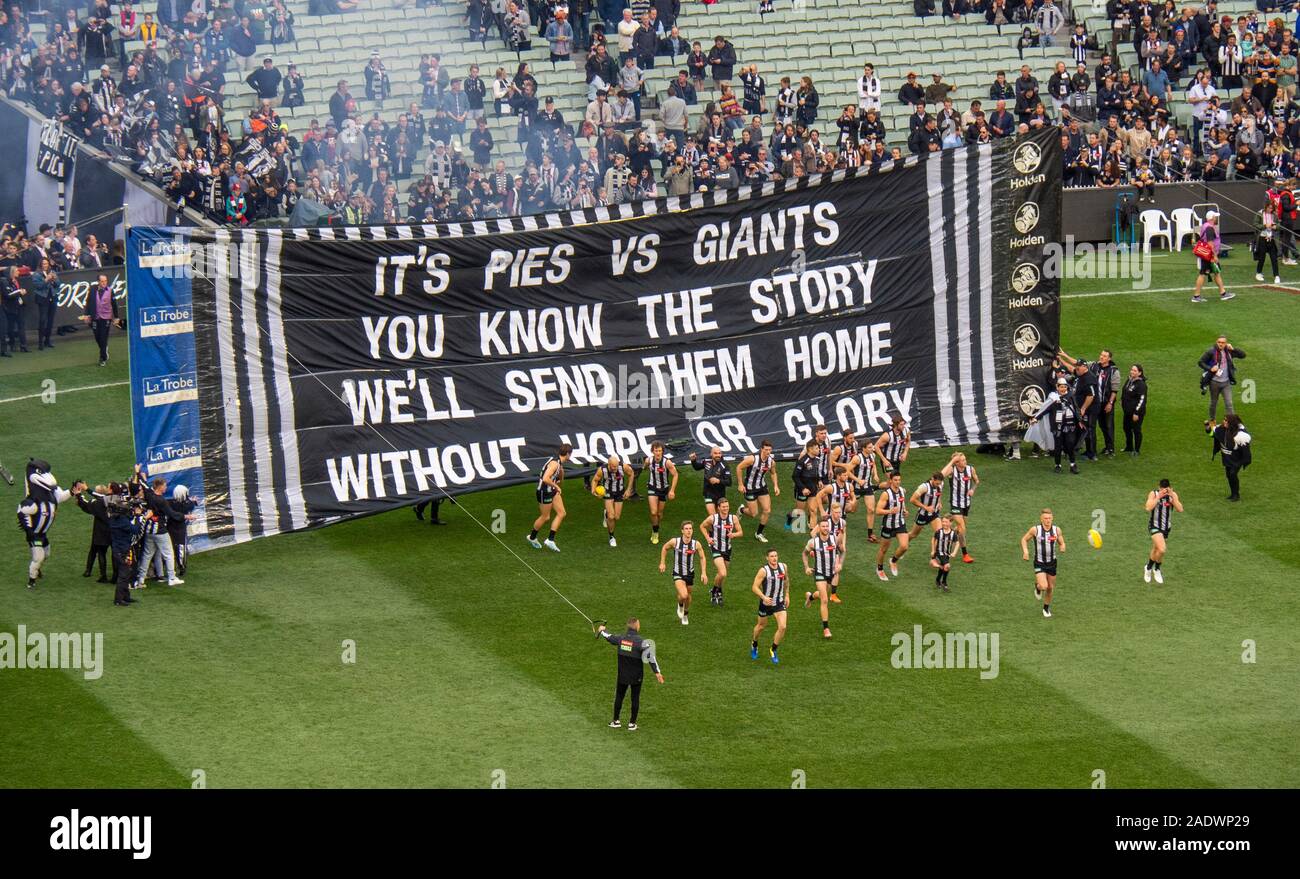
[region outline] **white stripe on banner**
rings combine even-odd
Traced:
[[[955,215],[952,219],[952,231],[956,261],[955,270],[957,327],[948,329],[957,346],[960,387],[961,417],[965,430],[965,437],[976,436],[978,429],[974,408],[975,392],[972,371],[972,335],[975,330],[972,323],[972,306],[970,293],[971,267],[969,239],[972,207],[969,200],[968,147],[952,152],[954,205]]]
[[[980,326],[983,376],[982,380],[985,391],[985,409],[984,418],[987,430],[998,433],[1002,428],[993,343],[993,324],[995,319],[993,281],[992,251],[993,199],[992,176],[992,145],[983,145],[979,148],[979,212],[980,234],[979,265]]]
[[[261,282],[260,259],[261,235],[246,237],[240,248],[241,311],[244,340],[244,353],[248,378],[248,390],[253,429],[254,460],[246,462],[253,470],[259,506],[259,519],[265,535],[278,533],[278,505],[274,490],[275,478],[269,433],[267,392],[261,352],[261,333],[257,313],[258,287]],[[243,454],[242,442],[238,454]]]
[[[219,266],[214,282],[214,291],[224,417],[226,426],[226,455],[232,523],[235,542],[249,541],[248,512],[244,489],[243,457],[239,439],[241,435],[240,402],[241,396],[238,388],[232,334],[233,320],[231,305],[229,277],[234,266]],[[219,254],[229,254],[230,232],[223,227],[214,232]]]
[[[938,405],[945,436],[956,436],[957,430],[952,411],[956,391],[948,369],[949,333],[947,314],[947,295],[948,279],[943,246],[945,213],[943,207],[943,195],[944,191],[942,167],[950,160],[951,153],[945,153],[941,159],[927,162],[926,166],[929,213],[929,237],[932,265],[933,305],[935,325],[935,358]]]
[[[300,478],[300,465],[292,387],[287,362],[287,345],[285,340],[282,310],[280,257],[282,241],[280,230],[269,230],[268,235],[267,276],[266,280],[268,327],[272,350],[272,365],[276,395],[280,412],[280,431],[277,441],[281,446],[284,458],[284,489],[293,529],[306,528],[307,520]]]

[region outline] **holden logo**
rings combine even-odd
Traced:
[[[1038,206],[1035,202],[1025,202],[1017,211],[1014,218],[1014,226],[1022,235],[1030,232],[1038,225],[1040,214]]]
[[[1029,417],[1033,417],[1042,407],[1045,401],[1044,389],[1037,385],[1028,385],[1021,391],[1019,403],[1022,412]]]
[[[1039,147],[1030,141],[1018,146],[1013,155],[1013,165],[1018,173],[1028,174],[1036,170],[1041,163],[1042,153]]]
[[[1017,293],[1024,294],[1033,290],[1038,284],[1040,280],[1040,273],[1035,265],[1028,263],[1021,263],[1015,267],[1012,273],[1011,282],[1013,288]]]
[[[1028,356],[1036,350],[1040,341],[1040,333],[1033,324],[1025,324],[1018,327],[1015,331],[1013,341],[1016,351],[1023,356]]]

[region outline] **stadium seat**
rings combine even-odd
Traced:
[[[1147,209],[1140,212],[1139,219],[1143,232],[1143,252],[1149,252],[1151,248],[1151,241],[1158,239],[1164,239],[1167,249],[1173,250],[1172,229],[1169,218],[1163,211],[1156,209]]]

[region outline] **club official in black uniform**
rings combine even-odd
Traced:
[[[609,728],[621,728],[620,716],[624,697],[631,688],[631,711],[628,726],[628,730],[636,730],[641,686],[643,682],[643,666],[648,663],[658,683],[663,684],[664,678],[653,651],[651,642],[644,641],[639,633],[640,623],[635,616],[627,621],[627,631],[619,635],[608,631],[604,625],[598,627],[597,634],[617,649],[617,681],[612,720],[609,724]]]
[[[697,460],[697,454],[692,452],[689,457],[694,469],[703,471],[703,494],[707,513],[712,516],[717,512],[716,507],[717,502],[726,496],[727,491],[732,482],[732,472],[722,456],[722,450],[716,446],[711,448],[709,460],[703,461]]]

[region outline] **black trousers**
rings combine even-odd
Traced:
[[[39,319],[38,334],[38,345],[51,345],[52,337],[58,306],[57,297],[53,295],[44,300],[37,300],[37,306]]]
[[[1123,422],[1125,441],[1125,451],[1141,451],[1142,437],[1142,427],[1146,412],[1145,408],[1138,413],[1126,409],[1123,414]],[[1136,413],[1137,421],[1133,420]]]
[[[1095,411],[1092,421],[1093,427],[1100,426],[1104,443],[1104,451],[1113,453],[1115,448],[1115,411],[1113,407],[1108,413],[1103,406]],[[1096,444],[1094,436],[1093,447],[1095,453]]]
[[[1054,443],[1055,447],[1053,453],[1056,466],[1060,467],[1063,454],[1068,456],[1068,461],[1073,465],[1076,461],[1075,448],[1077,444],[1078,436],[1075,430],[1064,430],[1054,434]]]
[[[1095,406],[1083,414],[1084,426],[1085,455],[1090,458],[1095,457],[1097,453],[1096,436],[1096,429],[1099,417],[1102,413],[1101,407]],[[1112,420],[1111,433],[1113,438],[1113,422]]]
[[[92,543],[87,556],[85,572],[90,574],[97,561],[100,579],[106,579],[107,556],[109,556],[110,546]],[[116,581],[118,570],[117,558],[113,558],[113,572],[112,581]]]
[[[126,559],[125,554],[114,548],[112,552],[113,562],[117,573],[115,581],[116,585],[114,601],[125,601],[130,598],[129,587],[134,577],[133,565],[129,564]]]
[[[614,706],[613,720],[619,719],[625,695],[630,687],[631,693],[631,703],[630,722],[635,724],[639,711],[639,699],[642,683],[642,679],[634,682],[627,682],[620,680],[617,685]]]
[[[431,516],[431,520],[438,521],[439,510],[442,499],[440,498],[422,500],[415,504],[415,512],[418,518],[423,518],[423,514],[426,508],[432,507]]]
[[[1255,244],[1256,266],[1256,272],[1261,274],[1266,257],[1270,258],[1273,277],[1277,277],[1279,273],[1278,263],[1279,257],[1276,241],[1272,238],[1266,239],[1257,238]]]
[[[24,311],[20,309],[16,311],[10,311],[6,312],[7,324],[7,330],[10,351],[19,350],[27,350],[25,319]]]
[[[1224,464],[1225,475],[1230,489],[1230,497],[1239,497],[1239,478],[1240,466],[1234,462],[1229,461]]]
[[[95,340],[99,347],[100,353],[100,362],[105,362],[108,358],[108,343],[112,320],[100,319],[93,320],[93,331]]]

